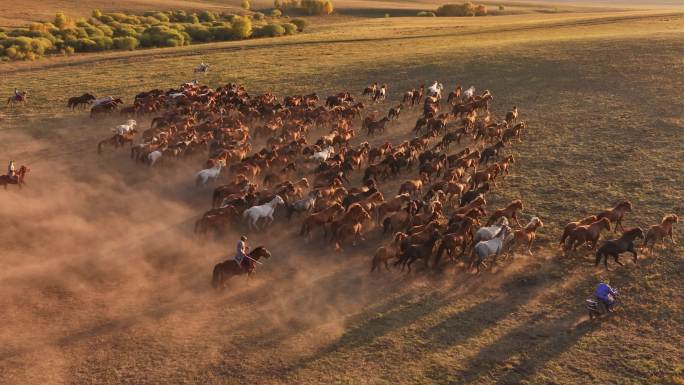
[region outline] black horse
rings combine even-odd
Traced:
[[[625,231],[620,238],[613,240],[607,240],[600,246],[596,254],[595,266],[598,266],[602,258],[604,259],[604,265],[607,269],[608,257],[612,256],[617,264],[621,266],[623,265],[619,260],[619,254],[626,252],[631,252],[633,255],[635,265],[637,262],[637,253],[634,248],[634,239],[639,238],[644,239],[644,235],[642,229],[638,227]]]

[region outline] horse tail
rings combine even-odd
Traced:
[[[384,219],[382,223],[383,225],[383,234],[386,234],[389,229],[390,229],[391,225],[391,219],[392,218],[388,217]]]
[[[380,261],[379,254],[379,250],[377,251],[373,257],[372,261],[371,268],[370,272],[373,273],[379,266]]]
[[[220,190],[216,189],[215,189],[212,195],[212,208],[216,208],[218,205],[218,201],[220,198]]]
[[[102,141],[98,143],[97,147],[97,151],[98,155],[101,155],[102,153],[102,146],[104,142],[105,141]]]
[[[202,180],[201,175],[202,174],[198,174],[195,181],[195,185],[198,187],[199,187]]]

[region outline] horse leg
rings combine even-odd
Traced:
[[[624,266],[624,264],[619,261],[619,253],[616,252],[613,256],[616,263],[621,266]],[[607,258],[606,259],[607,261]]]
[[[638,262],[637,252],[635,250],[633,245],[630,245],[630,246],[627,251],[630,251],[633,255],[634,263],[637,264]]]

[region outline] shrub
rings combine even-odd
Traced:
[[[281,8],[282,4],[280,0],[274,0],[274,8],[279,9]]]
[[[462,4],[445,4],[439,7],[435,13],[439,16],[476,16],[476,6],[471,2],[467,2]]]
[[[291,23],[281,23],[281,26],[284,28],[286,36],[287,35],[293,35],[297,33],[298,28],[295,24]]]
[[[93,52],[98,50],[98,45],[94,40],[86,38],[80,38],[76,40],[75,45],[74,47],[76,51],[81,52]]]
[[[300,18],[296,18],[290,20],[291,23],[297,26],[298,31],[302,32],[308,26],[308,22],[305,20]]]
[[[249,1],[247,0],[243,0],[241,4],[241,7],[246,10],[250,10],[251,6]]]
[[[217,15],[209,11],[202,11],[197,15],[200,21],[205,22],[212,22],[217,20],[218,19]]]
[[[386,18],[390,18],[390,14],[389,13],[385,13],[384,16]]]
[[[321,15],[326,13],[325,5],[326,3],[322,0],[301,0],[301,7],[310,15]]]
[[[237,39],[244,39],[250,37],[252,34],[252,26],[250,18],[244,17],[236,16],[232,22],[233,36]]]
[[[75,53],[75,49],[73,47],[69,46],[68,46],[64,48],[64,50],[65,54],[70,55]]]
[[[125,37],[118,37],[113,39],[113,44],[116,49],[125,50],[133,50],[137,48],[140,43],[137,39],[131,36],[127,36]]]
[[[109,37],[104,36],[100,36],[98,37],[93,37],[92,39],[96,44],[97,50],[102,51],[111,50],[113,47],[113,39]]]
[[[487,14],[487,9],[485,5],[478,5],[475,10],[475,15],[478,16],[486,16]]]
[[[278,18],[282,16],[282,12],[278,9],[273,9],[271,12],[271,17],[276,18]]]
[[[140,36],[139,40],[142,47],[172,47],[185,45],[189,43],[187,38],[188,34],[184,34],[177,30],[163,25],[156,26],[152,26],[146,29]]]
[[[53,23],[56,27],[60,29],[64,29],[66,26],[67,28],[68,20],[66,16],[65,16],[63,12],[58,12],[55,16],[54,22]]]
[[[270,23],[266,25],[255,31],[255,35],[259,37],[276,37],[281,36],[285,34],[285,28],[280,25],[276,23]]]
[[[110,26],[102,24],[103,25],[98,25],[97,28],[102,31],[105,36],[112,37],[114,33],[112,28]]]
[[[117,28],[112,32],[114,32],[113,36],[116,37],[138,37],[139,33],[133,27],[125,25],[121,25],[123,26]]]
[[[263,13],[259,12],[255,12],[255,13],[251,15],[253,19],[257,21],[261,21],[265,19],[265,15]]]
[[[505,9],[504,5],[498,5],[499,12],[500,11],[504,11]]]
[[[214,39],[215,40],[221,41],[230,40],[234,38],[232,26],[219,26],[215,27],[208,28]]]
[[[212,35],[208,28],[202,25],[198,24],[190,24],[185,26],[185,32],[190,36],[193,41],[202,42],[206,42],[211,40],[213,36]]]
[[[91,13],[92,17],[97,19],[99,20],[102,16],[103,15],[101,11],[97,9],[96,9]]]
[[[433,12],[426,11],[422,11],[417,13],[417,16],[422,17],[434,17],[437,15]]]

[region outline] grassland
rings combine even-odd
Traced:
[[[596,269],[586,260],[561,257],[554,245],[561,225],[627,197],[636,205],[626,224],[644,226],[655,223],[666,212],[684,213],[684,182],[680,173],[684,154],[684,61],[684,14],[674,10],[603,12],[508,15],[489,18],[428,20],[413,18],[343,20],[301,36],[128,53],[87,55],[0,66],[4,94],[16,85],[31,92],[31,103],[24,108],[0,110],[0,152],[36,166],[28,196],[9,195],[26,210],[19,213],[1,204],[2,217],[17,227],[16,238],[3,234],[2,242],[16,247],[0,259],[9,268],[0,278],[3,329],[0,333],[0,383],[455,384],[680,384],[684,382],[682,275],[682,246],[608,272]],[[113,122],[93,122],[64,108],[65,97],[88,91],[130,98],[143,89],[173,86],[192,78],[192,67],[201,59],[212,64],[212,71],[200,80],[215,85],[237,80],[256,92],[273,90],[278,94],[318,91],[321,95],[344,89],[357,92],[371,80],[389,83],[392,101],[377,108],[384,112],[405,89],[434,80],[491,89],[495,96],[493,112],[499,116],[516,103],[531,130],[513,151],[519,161],[504,186],[493,193],[493,207],[520,196],[526,203],[525,215],[539,215],[546,222],[533,258],[519,257],[515,263],[477,277],[450,270],[441,275],[367,275],[372,241],[350,255],[340,256],[288,241],[288,233],[264,236],[263,241],[279,245],[279,259],[261,269],[258,278],[226,295],[208,295],[206,274],[222,246],[183,240],[193,218],[206,204],[206,198],[181,182],[197,165],[153,175],[131,165],[122,153],[93,158],[94,144]],[[608,279],[624,293],[622,310],[604,322],[586,323],[581,303],[599,279]],[[51,253],[16,240],[24,232],[52,246]],[[53,224],[25,225],[57,213],[69,224],[66,231]],[[391,130],[392,138],[407,137],[410,118]],[[127,235],[126,241],[101,235],[89,226]],[[64,173],[77,176],[69,187],[60,182]],[[155,242],[163,257],[143,245]],[[79,246],[66,242],[75,231]],[[127,212],[126,221],[114,218],[114,213]],[[97,209],[108,201],[113,208]]]

